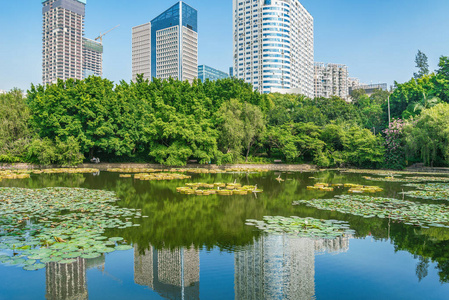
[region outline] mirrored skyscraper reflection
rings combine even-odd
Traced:
[[[99,258],[86,260],[82,258],[77,258],[74,262],[69,264],[54,263],[46,263],[46,299],[50,300],[71,299],[81,300],[88,299],[88,294],[86,274],[87,269],[98,267],[99,268],[104,268],[105,258],[104,256],[100,256]]]
[[[349,241],[350,237],[344,237],[331,240],[317,240],[306,238],[298,238],[285,235],[263,235],[252,244],[235,253],[235,299],[313,299],[315,292],[315,254],[324,252],[335,253],[347,251],[349,248]]]
[[[134,279],[136,283],[143,286],[147,286],[166,299],[199,299],[199,262],[199,251],[192,246],[191,248],[180,248],[172,250],[168,249],[157,249],[150,244],[148,249],[142,252],[138,250],[137,244],[134,250],[135,251],[134,260]]]

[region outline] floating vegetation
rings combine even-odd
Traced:
[[[71,174],[83,174],[98,173],[100,169],[88,168],[57,168],[55,169],[50,169],[36,170],[32,172],[35,174],[43,174],[41,173],[48,174],[60,174],[64,173]]]
[[[163,172],[168,172],[169,170],[158,169],[146,168],[111,168],[106,170],[109,172],[122,173],[152,173]]]
[[[119,200],[113,192],[95,190],[62,188],[51,188],[35,190],[16,188],[0,188],[0,250],[7,251],[12,255],[0,255],[0,262],[13,265],[23,265],[25,270],[37,270],[43,268],[43,264],[50,262],[64,262],[78,257],[89,258],[94,258],[106,253],[130,248],[122,238],[112,238],[108,240],[103,234],[107,228],[124,228],[134,226],[130,219],[142,215],[138,210],[117,207],[114,203]]]
[[[120,174],[119,177],[122,178],[130,178],[133,176],[130,174]]]
[[[444,205],[430,204],[424,204],[395,199],[366,196],[346,195],[342,195],[332,199],[319,199],[295,201],[292,205],[298,205],[305,204],[308,206],[323,210],[337,211],[343,213],[350,214],[367,218],[377,217],[382,218],[389,218],[403,222],[408,225],[420,226],[426,229],[428,226],[437,227],[445,227],[449,228],[449,207]]]
[[[0,171],[0,181],[2,181],[2,179],[25,179],[30,178],[30,176],[29,172],[19,171]]]
[[[343,173],[365,174],[369,174],[381,176],[396,176],[415,175],[442,175],[442,173],[440,172],[419,172],[403,171],[381,170],[356,169],[329,169],[325,171],[332,170],[337,170]]]
[[[192,177],[186,175],[174,173],[143,173],[139,174],[135,174],[133,178],[141,180],[151,181],[158,180],[156,181],[167,180],[180,180],[189,179]]]
[[[226,171],[224,172],[231,173],[259,173],[268,172],[268,170],[267,169],[255,168],[228,168],[224,170]]]
[[[419,189],[419,191],[412,191],[402,192],[406,195],[414,198],[418,198],[434,200],[444,200],[449,201],[449,184],[439,183],[429,183],[427,184],[409,184],[404,186],[413,187]]]
[[[334,191],[334,187],[333,189],[332,185],[325,183],[318,183],[313,186],[307,186],[307,190],[318,190],[328,192],[332,192]]]
[[[411,177],[399,178],[391,176],[389,177],[373,177],[365,176],[362,178],[373,181],[386,182],[395,182],[410,183],[431,182],[449,182],[449,177]]]
[[[245,225],[254,226],[263,231],[269,233],[278,233],[282,234],[285,233],[297,236],[320,239],[325,238],[331,238],[331,239],[346,235],[351,235],[355,234],[355,230],[351,230],[347,222],[334,220],[321,220],[310,218],[302,218],[294,216],[293,217],[271,216],[264,216],[263,221],[253,220],[247,220]]]
[[[268,172],[268,170],[257,168],[229,168],[222,170],[224,169],[217,169],[195,168],[182,168],[180,169],[173,169],[170,171],[177,172],[185,173],[204,174],[212,174],[233,173],[257,173]]]
[[[308,186],[307,189],[310,190],[318,190],[326,192],[333,192],[335,187],[339,188],[343,187],[345,188],[349,188],[349,193],[357,194],[368,193],[374,193],[383,191],[383,189],[379,187],[375,186],[368,186],[346,183],[348,184],[332,184],[322,183],[318,183],[313,186]]]
[[[255,186],[247,185],[243,186],[237,183],[231,183],[227,184],[223,183],[215,183],[211,184],[205,183],[189,183],[184,187],[180,187],[176,189],[178,193],[189,195],[214,195],[214,194],[227,196],[234,195],[246,195],[252,193],[258,193],[263,192]]]

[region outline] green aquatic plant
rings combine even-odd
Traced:
[[[96,258],[103,254],[119,250],[124,250],[130,247],[122,237],[109,238],[103,235],[106,229],[123,228],[135,226],[130,220],[136,217],[142,217],[139,210],[116,207],[115,202],[119,201],[113,192],[95,190],[63,188],[49,188],[36,190],[16,188],[0,188],[0,250],[6,251],[10,254],[0,256],[0,262],[13,265],[24,265],[24,270],[36,270],[42,268],[42,264],[50,262],[68,263],[71,259],[80,257],[85,258]]]
[[[254,226],[263,231],[269,233],[288,234],[301,237],[316,238],[320,239],[323,238],[336,238],[342,236],[355,234],[355,231],[351,230],[347,222],[334,220],[320,220],[312,218],[302,218],[295,216],[290,217],[274,216],[265,216],[262,221],[249,219],[245,225]]]
[[[369,218],[377,217],[380,218],[389,218],[393,220],[397,220],[403,222],[407,225],[413,225],[425,228],[430,227],[445,227],[449,228],[449,207],[444,205],[430,204],[425,204],[395,199],[387,198],[365,196],[353,195],[341,195],[331,199],[319,199],[295,201],[292,205],[302,205],[302,204],[322,210],[335,211],[342,213],[354,215]]]
[[[445,183],[430,183],[426,184],[409,184],[404,186],[413,187],[419,189],[416,191],[412,191],[402,192],[407,196],[415,198],[419,198],[433,200],[444,200],[449,201],[449,184]]]
[[[364,176],[363,178],[367,180],[383,182],[393,182],[412,183],[433,182],[449,182],[449,177],[412,177],[398,178],[393,176],[387,177],[376,177]]]

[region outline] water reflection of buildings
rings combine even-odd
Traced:
[[[173,250],[165,249],[159,250],[150,245],[149,250],[146,250],[142,253],[138,251],[138,247],[135,245],[134,266],[134,278],[136,283],[140,285],[147,286],[167,299],[199,299],[199,251],[192,247],[188,249],[184,248]]]
[[[297,238],[280,235],[268,235],[254,241],[253,245],[247,246],[239,252],[235,252],[235,299],[313,299],[315,292],[315,254],[318,252],[338,253],[349,249],[349,237],[339,238],[332,240],[316,240],[305,238]]]
[[[88,299],[88,295],[86,279],[86,270],[91,268],[104,266],[105,259],[102,255],[100,258],[85,260],[87,259],[77,258],[72,264],[48,263],[46,266],[46,299],[51,300],[63,299],[72,300],[81,300]]]

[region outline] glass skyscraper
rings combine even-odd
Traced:
[[[203,82],[208,79],[212,81],[220,79],[228,78],[229,76],[228,74],[224,72],[205,65],[202,65],[198,66],[198,78]]]
[[[132,58],[133,64],[133,80],[135,80],[138,74],[143,74],[145,79],[151,79],[154,77],[164,79],[172,78],[191,81],[197,77],[198,55],[198,36],[197,11],[193,8],[181,1],[180,1],[155,18],[149,23],[134,27],[132,42],[133,54]]]

